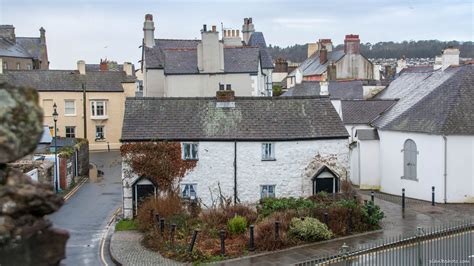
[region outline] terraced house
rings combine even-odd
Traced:
[[[148,141],[172,141],[181,143],[183,160],[196,160],[196,166],[185,175],[180,184],[183,198],[198,199],[206,206],[211,206],[220,194],[237,202],[254,203],[264,197],[292,197],[308,196],[321,191],[332,193],[339,191],[340,181],[346,179],[349,171],[348,144],[348,134],[340,118],[327,96],[289,97],[234,97],[234,91],[219,92],[216,97],[188,98],[184,97],[166,98],[145,97],[127,99],[121,140],[128,143]],[[128,165],[123,165],[124,216],[129,219],[136,213],[138,200],[144,197],[143,193],[147,192],[159,191],[147,177],[130,174]]]
[[[204,24],[201,30],[201,39],[190,40],[176,39],[155,39],[155,28],[152,14],[145,15],[141,68],[143,75],[143,95],[154,97],[178,97],[213,96],[217,90],[233,89],[238,96],[272,96],[272,77],[273,63],[271,57],[266,48],[266,44],[263,34],[255,31],[252,18],[246,18],[242,27],[242,39],[239,30],[223,29],[221,39],[215,25],[209,28]]]
[[[87,138],[89,142],[89,147],[91,151],[114,149],[120,149],[120,135],[123,119],[125,98],[135,96],[136,87],[135,83],[136,79],[133,72],[131,63],[124,63],[122,71],[86,71],[86,64],[82,60],[78,62],[78,70],[0,70],[0,82],[5,82],[17,86],[22,86],[35,88],[39,91],[40,103],[44,111],[44,124],[54,130],[53,113],[55,104],[59,115],[57,123],[57,136],[72,138]]]

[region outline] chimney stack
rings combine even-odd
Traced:
[[[321,96],[325,96],[329,95],[328,86],[328,82],[326,81],[320,81],[320,94]]]
[[[40,32],[40,43],[43,45],[47,44],[46,43],[45,34],[45,30],[42,26],[39,30]]]
[[[143,29],[144,33],[144,44],[145,46],[150,48],[155,46],[154,31],[155,29],[153,19],[153,15],[151,14],[146,14],[145,16],[145,20]]]
[[[123,65],[123,70],[126,74],[127,76],[131,76],[133,75],[132,64],[129,62],[124,62]]]
[[[320,50],[320,64],[323,64],[327,62],[327,51],[325,47],[323,45],[322,48]]]
[[[207,31],[207,26],[203,24],[203,28],[201,31],[201,41],[197,47],[197,58],[198,68],[200,72],[207,73],[215,73],[224,71],[224,44],[219,41],[219,33],[216,29],[216,25],[212,26],[211,31]]]
[[[85,65],[85,61],[84,60],[81,60],[77,61],[77,66],[78,70],[81,75],[85,75],[86,73]]]
[[[219,102],[233,102],[235,99],[235,93],[234,91],[230,89],[222,90],[218,89],[220,90],[216,91],[216,100]]]
[[[331,81],[332,80],[336,80],[337,78],[337,76],[336,65],[331,61],[328,66],[327,69],[327,79]]]
[[[325,47],[328,52],[332,52],[333,48],[332,41],[331,39],[320,39],[319,42],[321,46],[321,47]]]
[[[108,71],[109,69],[108,63],[107,59],[102,60],[101,58],[99,67],[100,71]]]
[[[319,50],[319,44],[317,43],[308,43],[307,46],[307,58],[311,57],[311,56]]]
[[[460,52],[458,48],[455,48],[451,46],[450,46],[443,50],[441,58],[442,60],[442,69],[443,71],[449,67],[452,66],[458,66],[459,64],[459,58]]]
[[[252,22],[252,18],[244,18],[244,23],[242,27],[242,35],[244,43],[247,45],[253,32],[255,32],[254,24]]]
[[[15,29],[13,25],[0,25],[0,37],[2,37],[6,39],[12,43],[16,43]]]
[[[359,35],[350,34],[345,36],[344,45],[344,52],[347,54],[359,54],[360,52],[360,42]]]

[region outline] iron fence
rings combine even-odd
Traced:
[[[460,222],[455,222],[431,228],[419,228],[410,234],[381,240],[374,243],[358,246],[353,248],[344,244],[338,254],[331,254],[296,264],[301,266],[312,265],[380,265],[385,266],[444,265],[474,265],[474,221],[462,221]]]

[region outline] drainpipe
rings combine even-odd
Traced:
[[[358,145],[357,144],[358,150],[358,184],[360,189],[361,181],[361,157],[360,155],[361,151],[360,153],[361,148],[359,140],[357,143]]]
[[[446,205],[447,201],[447,137],[443,135],[444,143],[444,202]]]
[[[237,204],[237,141],[234,141],[234,204]]]

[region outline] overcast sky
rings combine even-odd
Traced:
[[[139,46],[143,37],[142,27],[145,13],[150,13],[154,15],[156,31],[155,38],[183,38],[190,39],[199,38],[202,24],[217,25],[219,30],[221,21],[225,28],[240,29],[244,17],[252,17],[256,30],[264,33],[267,43],[283,46],[313,42],[320,38],[332,38],[335,43],[341,43],[345,35],[350,33],[359,34],[362,42],[417,40],[430,39],[472,41],[474,29],[474,0],[334,0],[213,0],[14,0],[0,0],[0,24],[14,24],[17,36],[39,36],[39,29],[42,25],[46,30],[46,36],[51,67],[57,69],[75,69],[77,60],[82,59],[89,63],[98,63],[101,58],[106,58],[120,62],[131,61],[136,65],[141,55]]]

